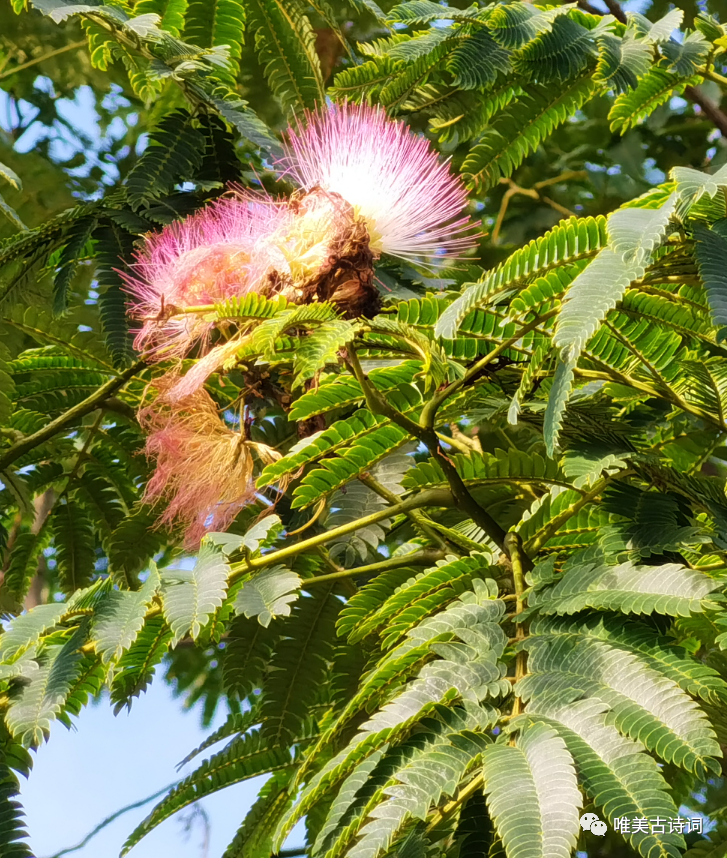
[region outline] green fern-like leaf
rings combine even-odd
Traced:
[[[225,722],[192,751],[177,765],[178,770],[197,757],[206,750],[225,739],[246,733],[260,722],[256,706],[243,713],[231,713]]]
[[[425,821],[430,806],[438,804],[442,797],[450,797],[454,795],[461,779],[470,767],[476,765],[489,743],[485,737],[470,731],[449,734],[443,741],[429,743],[421,752],[413,756],[404,767],[395,772],[388,785],[383,788],[383,802],[369,811],[369,821],[360,829],[358,842],[346,853],[353,858],[365,856],[376,858],[385,852],[410,818]],[[404,852],[403,846],[399,854]]]
[[[356,328],[354,324],[345,320],[331,320],[320,325],[307,337],[301,339],[295,353],[294,365],[296,374],[292,389],[300,388],[308,380],[327,365],[339,363],[338,351],[354,338]]]
[[[238,72],[238,61],[240,56],[245,26],[245,7],[236,0],[215,0],[211,3],[204,0],[190,0],[186,10],[183,36],[185,40],[199,47],[208,48],[219,46],[227,46],[231,60],[227,68],[217,66],[214,73],[224,81],[233,86]]]
[[[58,567],[64,591],[69,594],[89,583],[93,574],[96,559],[94,534],[90,517],[80,505],[70,498],[65,498],[55,505],[51,518],[51,525],[54,535]]]
[[[623,93],[638,86],[639,80],[647,74],[651,66],[652,48],[647,42],[636,39],[632,34],[628,33],[620,39],[612,34],[602,34],[597,41],[599,57],[595,78],[617,93]]]
[[[272,854],[272,841],[277,820],[288,808],[292,800],[288,787],[291,779],[291,772],[285,769],[275,771],[262,787],[255,802],[246,815],[243,823],[221,858],[245,858],[249,855]]]
[[[301,420],[358,402],[364,398],[360,385],[352,376],[333,375],[325,380],[317,389],[305,393],[293,403],[289,415],[290,420]],[[396,366],[371,370],[369,380],[381,391],[387,391],[402,384],[410,383],[421,368],[421,361],[406,361]]]
[[[644,210],[636,208],[624,209],[611,215],[608,222],[609,243],[572,283],[567,293],[554,336],[554,341],[568,359],[574,359],[595,331],[607,312],[618,302],[631,282],[643,275],[655,249],[662,240],[676,205],[676,195],[671,195],[662,206],[653,210]],[[604,282],[610,287],[604,290]]]
[[[510,53],[497,44],[488,30],[484,28],[477,28],[465,42],[454,49],[448,61],[448,70],[454,74],[454,83],[463,90],[491,85],[496,80],[498,73],[507,74],[510,70]]]
[[[55,627],[66,612],[66,605],[61,602],[35,606],[33,610],[14,618],[7,626],[0,637],[0,663],[7,664],[15,660],[40,640],[41,636]]]
[[[126,294],[123,290],[123,282],[118,272],[130,260],[133,247],[133,238],[127,231],[114,224],[96,230],[94,237],[98,242],[96,247],[97,275],[101,289],[99,299],[100,313],[106,345],[116,364],[122,366],[130,364],[133,353],[126,312]]]
[[[568,858],[575,845],[579,829],[579,811],[582,801],[577,785],[573,759],[566,745],[553,728],[541,723],[522,728],[513,746],[498,742],[487,747],[482,758],[488,808],[510,858]]]
[[[78,649],[84,631],[80,630],[64,643],[51,644],[46,648],[37,670],[33,672],[11,701],[6,713],[5,720],[9,730],[25,747],[38,747],[48,735],[52,722],[59,717],[74,684],[80,673],[82,656]]]
[[[182,570],[165,571],[162,592],[165,618],[173,633],[172,646],[176,645],[185,635],[190,634],[194,641],[198,638],[217,609],[221,607],[225,596],[230,568],[223,552],[217,547],[205,542],[200,549],[194,568],[190,571]]]
[[[556,365],[553,381],[544,418],[543,432],[548,454],[553,456],[557,445],[559,436],[563,423],[565,411],[573,382],[575,363],[574,359],[559,359]]]
[[[462,322],[474,309],[483,306],[503,291],[520,288],[531,279],[559,266],[593,257],[608,241],[605,218],[570,218],[516,252],[479,282],[466,287],[462,294],[442,314],[435,326],[435,336],[454,339]]]
[[[235,601],[235,610],[249,619],[255,616],[261,625],[268,626],[273,618],[290,616],[292,603],[297,599],[302,582],[298,575],[283,566],[276,566],[265,570],[246,581],[237,594]]]
[[[17,535],[6,556],[3,589],[19,604],[24,598],[38,569],[38,564],[41,553],[48,543],[48,536],[30,531],[20,531]]]
[[[464,162],[463,169],[468,184],[482,193],[494,186],[500,178],[510,176],[522,163],[526,156],[532,152],[558,127],[585,104],[595,94],[595,84],[591,78],[580,78],[570,85],[555,87],[544,85],[528,87],[524,96],[507,109],[486,133],[482,141],[472,148]]]
[[[127,180],[127,196],[133,207],[138,209],[143,203],[153,200],[170,191],[179,182],[193,179],[200,165],[204,147],[204,139],[200,131],[194,126],[191,116],[185,111],[175,111],[164,118],[150,136],[149,145],[140,159],[129,174]]]
[[[144,837],[170,816],[192,803],[223,788],[259,775],[290,766],[292,761],[289,748],[273,745],[258,729],[235,739],[224,749],[207,760],[191,774],[185,778],[167,794],[126,840],[121,854],[124,855]]]
[[[142,571],[163,543],[163,536],[153,528],[155,517],[148,507],[139,505],[134,509],[118,525],[111,537],[108,552],[111,574],[128,588],[135,584],[138,573]]]
[[[674,93],[681,94],[687,86],[698,85],[702,79],[697,76],[680,77],[659,66],[652,68],[640,81],[636,89],[622,93],[613,104],[609,116],[612,131],[623,134],[635,127],[669,99]]]
[[[319,60],[315,52],[315,38],[313,30],[298,0],[249,0],[247,7],[251,28],[255,33],[255,45],[271,88],[284,106],[290,111],[298,112],[324,102],[323,84]]]
[[[6,858],[33,858],[33,854],[24,840],[28,835],[25,827],[23,807],[17,799],[21,787],[13,768],[27,774],[30,768],[30,760],[25,756],[27,752],[14,743],[4,734],[1,747],[4,761],[0,769],[0,849]]]
[[[544,626],[544,635],[537,634],[537,623],[535,633],[527,641],[529,675],[517,685],[517,692],[527,699],[553,694],[564,703],[569,693],[568,689],[579,688],[581,696],[599,699],[613,710],[617,728],[669,762],[673,762],[702,776],[719,768],[715,758],[721,753],[704,715],[675,682],[666,678],[647,664],[644,659],[599,640],[586,639],[579,634],[557,635],[557,625]]]
[[[425,24],[444,19],[468,21],[478,17],[477,9],[473,7],[463,10],[452,7],[447,7],[443,10],[441,5],[430,0],[410,0],[397,5],[391,9],[387,16],[387,23],[402,23],[410,25]]]
[[[92,634],[95,639],[95,647],[103,662],[117,661],[136,639],[143,626],[146,613],[159,585],[158,573],[153,566],[146,581],[138,591],[127,591],[113,590],[109,592],[95,613]]]
[[[709,53],[711,48],[709,43],[702,34],[697,31],[688,34],[681,44],[671,40],[664,43],[661,50],[669,62],[669,67],[677,76],[686,77],[694,75],[700,67],[704,65],[705,60]]]
[[[271,676],[265,686],[265,695],[262,706],[263,733],[272,742],[287,745],[298,734],[327,674],[327,660],[332,652],[332,641],[337,616],[341,606],[328,585],[316,588],[312,596],[299,598],[286,625],[286,638],[279,643],[270,662]]]
[[[668,786],[656,763],[645,753],[640,745],[619,735],[616,729],[606,721],[606,705],[591,699],[572,703],[565,706],[544,698],[528,706],[528,716],[541,716],[558,732],[572,756],[581,782],[596,806],[602,808],[612,826],[616,818],[652,818],[660,816],[668,819],[678,815],[677,809],[668,791]],[[645,858],[651,858],[655,855],[677,858],[684,843],[681,834],[652,831],[631,831],[626,835],[630,843]]]
[[[371,432],[382,420],[373,416],[368,410],[362,409],[351,417],[337,422],[317,436],[306,439],[280,460],[267,466],[256,483],[259,489],[276,482],[281,478],[298,470],[305,465]]]
[[[681,616],[705,610],[704,598],[718,587],[718,583],[703,574],[676,564],[652,567],[646,566],[638,567],[629,563],[613,566],[573,563],[556,585],[533,593],[527,603],[545,614],[571,614],[587,608],[618,610],[624,613],[658,613]]]
[[[358,443],[350,447],[334,458],[324,459],[321,463],[322,467],[312,470],[301,482],[293,494],[293,508],[304,508],[319,501],[362,473],[367,471],[376,463],[406,442],[410,438],[406,431],[394,425],[383,425],[364,436]]]
[[[595,51],[590,30],[583,26],[571,16],[560,15],[552,19],[550,26],[524,45],[518,52],[514,59],[515,69],[542,83],[556,80],[563,83],[572,79],[584,71]]]
[[[487,18],[487,24],[498,43],[512,50],[518,50],[535,39],[538,35],[549,31],[556,16],[565,13],[568,9],[557,9],[542,10],[535,7],[515,2],[500,5],[494,8]]]
[[[408,579],[377,609],[351,629],[348,637],[351,642],[359,641],[378,628],[386,628],[386,645],[398,639],[419,621],[421,617],[454,599],[461,592],[469,587],[474,577],[487,577],[490,570],[490,557],[482,554],[458,559],[451,557],[438,562],[436,566]],[[421,606],[416,603],[425,600]],[[434,594],[441,595],[439,599]]]
[[[138,696],[147,688],[153,677],[156,667],[167,652],[173,635],[160,615],[148,619],[132,644],[116,663],[111,689],[111,701],[114,705],[114,710],[117,715],[125,706],[130,709],[133,698]]]
[[[486,453],[467,456],[458,453],[454,458],[458,471],[466,484],[474,486],[486,484],[508,483],[512,481],[567,485],[556,463],[537,454],[528,454],[513,450],[498,450],[493,454]],[[429,487],[446,484],[446,479],[440,465],[432,458],[412,468],[403,479],[403,486],[408,489]]]
[[[59,314],[65,311],[67,307],[67,294],[77,270],[79,260],[96,226],[97,222],[95,218],[90,217],[76,221],[66,234],[67,241],[60,254],[54,277],[54,312]]]
[[[455,604],[426,620],[408,633],[408,640],[401,646],[408,650],[427,643],[442,657],[427,664],[360,728],[359,732],[345,749],[335,756],[313,777],[300,796],[298,801],[279,827],[276,841],[278,844],[297,819],[334,785],[346,777],[368,756],[386,743],[395,741],[441,704],[451,704],[461,695],[469,699],[486,697],[493,686],[499,691],[500,672],[487,632],[504,614],[503,602],[494,601],[492,591],[481,580],[473,592],[463,593]],[[341,725],[352,714],[348,710],[313,749],[311,759],[335,737]],[[441,635],[457,635],[464,643],[446,644],[433,642]],[[400,650],[394,652],[379,668],[386,671],[393,660],[402,655]],[[483,720],[492,717],[492,710],[484,706]]]
[[[223,682],[225,689],[232,697],[242,700],[261,687],[278,635],[278,624],[273,624],[269,629],[255,621],[238,615],[230,625],[222,664],[223,672]]]
[[[712,227],[700,224],[694,225],[695,249],[695,255],[699,269],[700,275],[704,283],[709,301],[713,323],[723,328],[727,323],[727,276],[725,272],[725,260],[727,260],[727,238],[724,220]],[[720,331],[720,338],[725,335]]]
[[[339,72],[336,76],[331,92],[332,96],[341,99],[347,99],[356,103],[370,103],[375,99],[401,66],[401,61],[387,55],[381,55],[361,64],[352,66]]]
[[[160,16],[159,26],[174,37],[179,37],[184,27],[185,13],[187,12],[188,4],[187,0],[138,0],[134,7],[135,15],[156,14]]]

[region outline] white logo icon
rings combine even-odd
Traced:
[[[594,813],[585,813],[580,817],[580,822],[581,828],[585,831],[590,831],[593,823],[599,821],[598,815]]]
[[[581,828],[585,831],[589,831],[598,836],[604,836],[607,830],[607,826],[605,822],[601,821],[596,813],[586,813],[581,816],[580,821]]]

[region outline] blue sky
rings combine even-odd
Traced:
[[[59,723],[54,725],[49,742],[36,752],[34,769],[27,783],[22,784],[21,797],[26,810],[31,846],[38,858],[47,858],[77,843],[99,822],[122,807],[155,792],[176,779],[176,764],[226,718],[222,709],[211,729],[201,729],[198,712],[183,712],[180,701],[174,699],[168,686],[159,677],[147,693],[134,702],[131,712],[115,716],[106,698],[84,710],[76,721],[77,730],[69,731]],[[210,823],[209,858],[220,858],[264,781],[262,777],[229,787],[201,801]],[[167,820],[131,851],[130,858],[203,858],[204,830],[198,819],[187,836],[179,814]],[[154,805],[150,803],[117,819],[80,850],[71,854],[76,858],[116,858],[126,837]],[[302,843],[302,830],[292,834],[288,847]],[[182,772],[188,773],[194,766],[189,764]]]

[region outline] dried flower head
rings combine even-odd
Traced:
[[[291,216],[287,207],[262,194],[238,193],[232,197],[223,198],[183,221],[171,224],[158,233],[148,236],[143,248],[137,255],[130,274],[125,277],[131,299],[130,314],[143,322],[134,343],[137,350],[145,350],[158,359],[184,355],[195,342],[209,333],[211,325],[202,314],[183,312],[190,308],[212,304],[259,288],[274,261],[271,256],[275,250],[268,238]]]
[[[280,279],[280,291],[290,300],[296,303],[309,303],[313,301],[332,301],[347,317],[372,316],[379,310],[379,297],[373,282],[373,256],[369,244],[369,235],[363,219],[356,216],[353,207],[338,194],[316,189],[295,195],[289,203],[294,216],[275,236],[276,245],[285,260]]]
[[[469,218],[462,215],[467,199],[466,191],[460,179],[452,174],[425,138],[416,135],[403,123],[390,120],[381,109],[346,103],[325,108],[308,115],[305,124],[290,129],[285,155],[279,162],[281,169],[307,191],[318,187],[341,196],[367,224],[372,250],[414,261],[432,263],[439,257],[458,253],[473,245]]]
[[[151,503],[163,498],[167,504],[158,524],[180,524],[185,526],[185,547],[195,549],[207,531],[226,530],[243,506],[254,499],[253,462],[250,448],[243,436],[227,427],[220,417],[211,398],[202,388],[173,407],[169,407],[164,395],[173,380],[168,373],[156,382],[158,397],[139,412],[139,422],[147,433],[146,454],[156,462],[156,469],[146,488],[144,500]]]

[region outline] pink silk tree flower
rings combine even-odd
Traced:
[[[402,122],[390,120],[382,109],[346,103],[320,109],[306,117],[305,123],[289,129],[285,155],[279,162],[280,169],[308,192],[316,188],[341,196],[365,222],[369,232],[371,249],[377,255],[385,253],[432,268],[440,257],[456,256],[474,245],[470,219],[462,214],[467,203],[467,193],[460,178],[452,174],[447,163],[441,161],[427,139],[414,133]]]
[[[139,412],[139,423],[147,431],[146,454],[156,462],[156,469],[146,488],[144,501],[150,503],[164,500],[167,506],[158,521],[158,525],[181,525],[185,527],[184,546],[191,550],[196,549],[206,532],[226,530],[243,507],[255,498],[251,446],[242,435],[232,430],[223,422],[211,397],[201,388],[171,409],[165,403],[164,391],[172,382],[169,372],[156,382],[160,396]]]
[[[175,381],[164,394],[164,401],[171,404],[179,402],[196,393],[213,373],[225,367],[230,360],[232,362],[243,344],[241,337],[237,337],[215,346],[205,355],[199,358],[189,370]]]
[[[174,223],[148,237],[125,279],[131,299],[130,314],[143,323],[135,338],[134,347],[155,359],[184,356],[195,342],[208,336],[212,326],[203,314],[183,312],[191,308],[213,304],[235,296],[242,296],[261,287],[274,260],[274,248],[268,238],[290,218],[287,208],[266,195],[239,191],[235,196],[222,198],[186,220]]]

